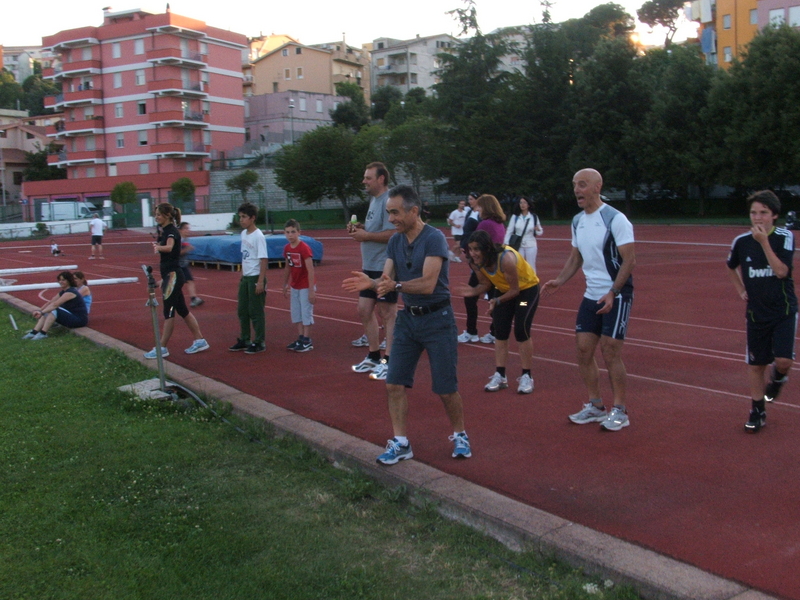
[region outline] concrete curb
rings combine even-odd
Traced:
[[[555,516],[414,460],[387,467],[378,465],[374,460],[383,448],[303,417],[180,366],[164,361],[166,376],[171,380],[199,394],[229,403],[237,415],[262,419],[273,427],[278,435],[290,435],[302,440],[335,464],[356,469],[391,487],[403,486],[436,502],[441,514],[484,532],[514,550],[534,550],[560,559],[587,572],[633,586],[643,597],[661,600],[778,600],[773,597],[668,557]],[[145,359],[141,350],[89,328],[72,330],[100,346],[118,350],[130,358],[151,367],[154,363]],[[6,294],[0,294],[0,299],[24,312],[31,312],[36,307]]]

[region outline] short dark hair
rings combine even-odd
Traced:
[[[389,183],[389,173],[387,168],[384,163],[376,161],[368,164],[365,170],[373,169],[373,167],[376,171],[376,177],[380,177],[383,176],[384,180],[383,184],[388,187]]]
[[[770,190],[762,190],[752,193],[747,199],[747,203],[748,209],[752,206],[753,202],[758,202],[769,208],[774,215],[779,215],[781,211],[781,204],[779,198]]]
[[[468,194],[468,197],[472,197],[476,199],[477,200],[480,196],[481,194],[478,192],[473,191]]]
[[[299,231],[301,230],[300,225],[298,221],[292,218],[290,219],[289,219],[285,222],[284,229],[288,227],[293,227],[297,229]]]
[[[67,281],[70,287],[75,287],[76,283],[75,278],[72,272],[68,271],[62,271],[57,277],[57,279],[63,279]]]
[[[249,202],[244,202],[246,203],[241,204],[237,210],[237,214],[242,213],[249,217],[256,217],[258,213],[258,208],[253,204]]]
[[[421,209],[421,203],[419,197],[411,186],[407,185],[399,185],[389,189],[389,197],[401,197],[403,201],[403,207],[405,211],[409,211],[415,207],[419,210]]]
[[[475,243],[483,256],[485,266],[492,267],[497,264],[499,255],[502,251],[502,245],[495,244],[491,238],[490,234],[484,230],[477,230],[472,233],[467,244]]]

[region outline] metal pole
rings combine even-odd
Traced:
[[[52,266],[38,267],[22,268],[0,269],[0,276],[5,275],[10,275],[34,273],[52,271],[60,271],[77,269],[79,265],[65,265],[63,266]]]

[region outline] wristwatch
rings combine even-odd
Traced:
[[[395,286],[395,292],[401,292],[402,290],[402,284],[401,282],[397,282]]]

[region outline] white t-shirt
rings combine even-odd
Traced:
[[[99,217],[95,216],[90,222],[91,234],[93,236],[102,236],[105,224]]]
[[[584,212],[579,214],[577,227],[572,229],[572,246],[578,249],[583,259],[582,269],[584,273],[587,287],[584,296],[591,300],[598,300],[606,294],[614,283],[609,269],[616,261],[617,267],[621,260],[615,248],[634,242],[633,226],[623,213],[618,213],[611,222],[611,233],[613,234],[615,245],[606,252],[604,248],[608,229],[601,214],[602,207],[590,214]]]
[[[463,226],[466,216],[466,210],[460,210],[456,209],[450,213],[448,219],[452,222],[451,229],[451,235],[463,235]]]
[[[241,233],[242,271],[242,276],[258,276],[260,273],[260,260],[268,258],[266,240],[264,234],[260,229],[256,228],[252,233],[248,233],[245,229]]]

